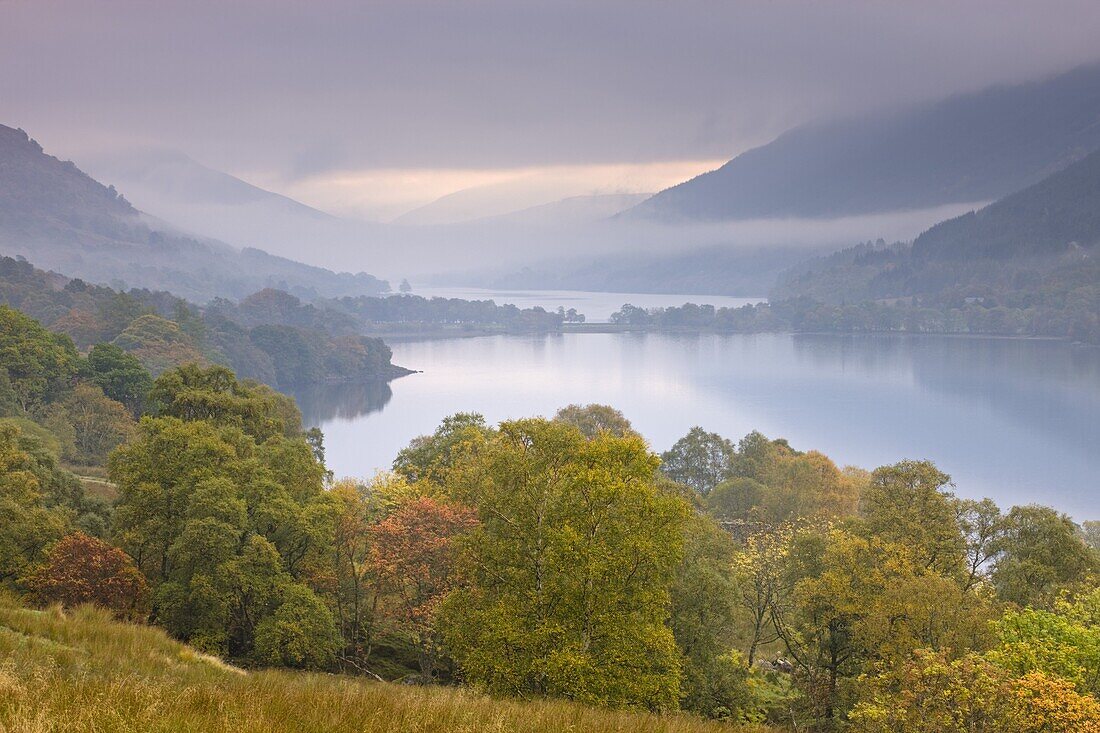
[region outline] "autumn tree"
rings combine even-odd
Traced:
[[[878,535],[862,535],[840,528],[823,533],[812,531],[796,537],[788,563],[793,585],[786,602],[773,606],[773,622],[797,668],[797,678],[805,692],[811,718],[826,726],[835,724],[844,713],[845,690],[858,675],[881,666],[889,668],[910,657],[916,649],[962,650],[982,647],[991,610],[981,597],[964,591],[956,576],[938,573],[923,562],[923,555]]]
[[[275,391],[264,385],[244,380],[238,380],[231,370],[220,366],[204,367],[194,364],[187,364],[166,372],[157,378],[149,395],[150,406],[156,414],[190,421],[203,420],[240,429],[259,442],[277,435],[296,436],[301,432],[301,415],[292,399]]]
[[[790,551],[798,526],[790,522],[773,528],[756,532],[748,536],[741,547],[734,554],[731,561],[735,585],[732,600],[748,621],[745,649],[750,666],[756,660],[759,648],[779,640],[780,636],[774,621],[774,615],[788,608],[790,594],[797,579],[788,569]]]
[[[1100,733],[1100,705],[1095,698],[1080,692],[1068,681],[1038,672],[1016,677],[977,654],[969,654],[953,660],[940,653],[919,650],[912,659],[883,675],[869,678],[859,687],[859,699],[851,714],[851,729],[860,733],[1002,733]]]
[[[1081,534],[1086,543],[1095,551],[1100,552],[1100,521],[1096,520],[1087,520],[1081,523]]]
[[[1005,528],[1005,521],[1000,509],[991,499],[978,500],[956,500],[955,505],[958,524],[963,534],[965,543],[964,586],[968,590],[989,577],[1000,550],[1000,546]]]
[[[480,523],[464,543],[466,583],[447,597],[443,608],[445,640],[467,679],[496,694],[563,696],[595,704],[663,709],[676,708],[680,692],[680,661],[675,639],[665,623],[671,585],[680,557],[686,507],[682,500],[659,491],[653,482],[657,461],[640,438],[602,434],[590,440],[572,425],[536,419],[501,423],[498,430],[469,444],[446,475],[445,484],[454,497],[475,509]]]
[[[334,665],[341,643],[331,611],[322,599],[305,586],[292,585],[287,588],[274,612],[262,619],[256,629],[254,658],[262,663],[304,669],[329,669]]]
[[[205,364],[206,359],[201,350],[189,335],[183,331],[177,323],[153,314],[138,315],[120,334],[113,339],[112,343],[135,356],[152,374],[157,375],[181,364]]]
[[[824,519],[845,517],[854,514],[866,480],[857,473],[841,471],[826,455],[816,451],[798,452],[787,449],[770,451],[771,461],[756,464],[753,473],[764,487],[753,515],[757,518],[771,524],[810,518]]]
[[[375,622],[379,598],[376,570],[371,561],[371,528],[381,514],[381,509],[368,485],[349,479],[336,481],[329,492],[334,504],[332,555],[332,569],[328,591],[334,602],[337,623],[344,645],[344,657],[352,664],[369,661],[373,648]]]
[[[1077,690],[1100,698],[1100,624],[1090,606],[1100,607],[1100,590],[1093,590],[1091,594],[1073,602],[1062,600],[1056,603],[1054,611],[1035,609],[1009,610],[993,626],[999,643],[988,655],[993,662],[1020,676],[1037,671],[1073,682]]]
[[[77,532],[65,536],[50,549],[43,562],[27,580],[28,589],[40,603],[59,603],[67,607],[90,604],[109,609],[118,617],[133,620],[143,619],[148,612],[149,590],[145,579],[125,552],[99,539]]]
[[[762,718],[764,712],[756,694],[757,685],[749,680],[752,670],[752,660],[738,651],[743,616],[738,613],[738,582],[733,565],[734,541],[706,515],[692,514],[685,527],[684,554],[672,586],[670,625],[682,656],[681,707],[706,717],[745,720]]]
[[[726,480],[715,486],[706,498],[706,506],[708,513],[718,521],[731,528],[735,526],[762,520],[761,514],[758,510],[762,507],[768,488],[757,480],[745,477],[735,477]]]
[[[455,582],[455,539],[476,524],[473,511],[460,506],[444,504],[427,497],[419,497],[401,504],[390,514],[370,528],[371,548],[370,561],[378,576],[386,604],[392,609],[392,617],[398,629],[410,636],[418,647],[421,674],[430,680],[434,675],[440,654],[440,637],[436,629],[436,619],[440,604]]]

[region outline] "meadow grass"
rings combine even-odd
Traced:
[[[459,688],[411,687],[345,676],[266,670],[245,672],[169,639],[163,632],[152,627],[119,623],[100,610],[87,608],[66,612],[54,608],[43,611],[28,609],[7,598],[0,598],[0,733],[40,733],[66,731],[105,733],[171,732],[294,733],[348,732],[489,733],[500,731],[534,731],[591,733],[727,733],[763,730],[700,720],[686,715],[659,715],[598,709],[563,701],[528,701],[498,700]]]

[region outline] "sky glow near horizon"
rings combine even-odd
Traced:
[[[1089,0],[976,0],[963,4],[941,0],[901,4],[861,0],[769,2],[518,0],[447,2],[440,0],[320,0],[308,4],[286,0],[111,0],[0,0],[0,61],[8,71],[0,80],[0,123],[24,128],[51,152],[74,160],[142,147],[178,150],[214,168],[338,214],[388,220],[448,194],[471,190],[485,212],[522,208],[565,196],[656,190],[691,177],[806,121],[926,101],[987,86],[1036,78],[1100,59],[1100,8]]]

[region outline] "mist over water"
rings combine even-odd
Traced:
[[[821,450],[839,463],[871,468],[907,458],[933,460],[954,478],[960,496],[994,498],[1001,506],[1045,502],[1082,520],[1094,516],[1100,457],[1100,350],[1052,341],[971,338],[883,336],[579,334],[500,336],[393,344],[395,362],[423,372],[391,382],[392,393],[364,393],[361,386],[327,387],[320,398],[310,393],[298,395],[308,421],[324,430],[329,467],[338,475],[368,476],[386,467],[412,437],[433,431],[442,417],[458,411],[481,411],[489,421],[551,414],[565,404],[599,402],[619,407],[658,452],[664,450],[696,424],[736,440],[753,429],[788,439],[797,450]]]

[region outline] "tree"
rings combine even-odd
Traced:
[[[603,705],[667,709],[676,707],[680,690],[680,661],[674,638],[665,624],[670,588],[680,556],[687,507],[680,499],[659,491],[653,482],[657,461],[638,437],[619,438],[604,433],[589,441],[574,426],[543,420],[503,422],[497,431],[470,442],[445,476],[444,484],[456,499],[476,509],[480,523],[463,544],[467,582],[447,597],[442,613],[447,645],[469,681],[496,694],[561,696]]]
[[[964,588],[968,590],[987,577],[999,551],[998,547],[1004,530],[1004,518],[1000,510],[993,501],[987,498],[980,501],[968,500],[957,500],[955,504],[958,517],[958,523],[963,533],[966,545],[964,570],[965,574]]]
[[[617,437],[636,434],[630,423],[619,410],[606,405],[590,404],[583,406],[576,404],[572,404],[558,410],[554,419],[575,426],[587,437],[592,438],[603,432],[607,432]]]
[[[1087,520],[1081,523],[1082,535],[1086,543],[1094,550],[1100,552],[1100,521],[1096,520]]]
[[[70,527],[74,513],[63,506],[56,490],[62,483],[50,458],[35,440],[25,435],[19,427],[8,421],[0,421],[0,583],[10,584],[22,577],[42,558],[47,548],[64,534]]]
[[[1077,690],[1100,697],[1100,626],[1073,617],[1073,607],[1064,603],[1059,613],[1035,609],[1009,610],[993,626],[1000,643],[987,655],[993,662],[1019,676],[1037,671],[1073,682]]]
[[[23,414],[22,407],[18,399],[8,375],[6,368],[0,365],[0,418],[18,416]]]
[[[106,397],[97,385],[81,382],[64,399],[50,406],[44,423],[57,435],[66,437],[62,447],[63,456],[69,460],[88,465],[102,465],[111,451],[130,437],[134,432],[136,425],[126,408],[120,403]]]
[[[805,692],[812,719],[826,726],[835,724],[844,712],[845,689],[859,674],[877,667],[894,668],[918,649],[962,650],[982,647],[990,611],[981,598],[963,591],[956,577],[943,575],[921,562],[921,554],[876,535],[864,536],[838,528],[824,533],[809,531],[796,536],[788,565],[793,589],[785,603],[773,605],[773,622],[796,666],[796,678]]]
[[[706,505],[708,513],[729,528],[756,520],[759,513],[753,511],[762,506],[768,489],[765,485],[753,479],[745,477],[734,477],[717,485],[706,497]]]
[[[183,331],[178,324],[153,314],[137,316],[111,343],[132,354],[154,375],[158,375],[174,367],[184,364],[203,364],[207,362],[202,352],[190,336]]]
[[[770,461],[758,465],[754,471],[765,487],[754,515],[772,524],[806,518],[823,519],[845,517],[854,513],[865,481],[863,476],[850,472],[844,473],[826,456],[816,451],[800,453],[788,449],[771,451]]]
[[[131,558],[122,551],[100,540],[78,532],[65,536],[50,549],[42,565],[28,578],[27,586],[40,603],[59,603],[69,608],[84,604],[93,604],[110,610],[118,617],[133,620],[143,619],[148,613],[149,592],[148,585]]]
[[[131,554],[153,584],[153,617],[180,638],[209,651],[245,656],[253,654],[257,624],[278,609],[288,588],[310,582],[330,565],[336,503],[323,489],[324,472],[305,439],[272,434],[261,442],[238,427],[199,420],[184,421],[174,417],[144,418],[134,440],[111,455],[110,474],[120,490],[113,523],[117,542]],[[239,395],[228,402],[236,406]]]
[[[301,433],[301,415],[292,399],[260,384],[238,380],[231,370],[220,366],[204,368],[195,364],[188,364],[168,371],[157,378],[148,397],[154,414],[179,418],[190,421],[201,420],[239,428],[259,442],[277,435],[295,436]]]
[[[1088,573],[1096,568],[1096,558],[1080,537],[1077,527],[1069,517],[1050,508],[1032,505],[1021,507],[1013,507],[1005,519],[1003,533],[997,545],[999,557],[992,575],[993,583],[1001,599],[1023,605],[1050,607],[1061,589],[1085,579]]]
[[[710,718],[758,719],[763,715],[749,679],[752,662],[736,651],[739,628],[736,605],[737,591],[732,560],[734,551],[732,539],[704,515],[692,515],[686,525],[684,554],[673,583],[670,625],[683,657],[682,708]]]
[[[412,287],[407,279],[402,279],[402,280],[399,286],[399,291],[403,294],[407,294],[412,292]]]
[[[79,358],[72,341],[66,336],[52,334],[33,319],[7,306],[0,305],[0,364],[7,372],[7,380],[23,413],[28,413],[41,404],[52,401],[62,394],[77,371]]]
[[[135,415],[140,414],[144,408],[146,398],[152,387],[152,377],[137,358],[113,344],[101,343],[93,346],[89,352],[83,371],[90,381],[100,387],[108,397],[123,404]]]
[[[715,433],[708,433],[700,427],[693,427],[686,436],[680,439],[667,451],[661,455],[661,470],[672,479],[690,487],[700,494],[705,496],[716,486],[729,476],[736,456],[736,450],[731,442]]]
[[[870,485],[865,492],[861,504],[861,514],[871,534],[905,548],[912,553],[916,562],[938,573],[949,574],[961,572],[966,551],[966,542],[959,524],[954,496],[944,488],[951,485],[950,478],[928,461],[904,461],[879,468],[872,473]]]
[[[255,658],[261,663],[307,669],[329,669],[334,665],[341,643],[332,614],[327,605],[309,589],[300,585],[292,585],[287,590],[277,609],[258,624],[255,634]]]
[[[418,646],[421,674],[429,680],[434,676],[440,653],[440,639],[436,629],[436,618],[441,601],[455,584],[455,539],[477,524],[473,512],[465,507],[444,504],[427,497],[419,497],[401,504],[390,514],[370,528],[371,546],[370,562],[378,576],[384,596],[398,628],[410,636]]]
[[[1070,682],[1036,672],[1018,678],[974,653],[952,660],[940,653],[920,651],[910,660],[887,674],[870,678],[858,688],[860,700],[850,715],[854,730],[864,733],[999,733],[1006,730],[1015,733],[1097,733],[1100,729],[1100,705],[1095,698],[1078,693]]]
[[[332,579],[329,594],[335,601],[336,620],[344,643],[345,657],[357,664],[369,660],[373,649],[375,620],[379,598],[377,576],[371,560],[371,527],[381,514],[380,502],[371,487],[348,479],[336,481],[330,490],[330,495],[335,503]]]
[[[795,580],[788,571],[790,549],[798,527],[790,522],[773,528],[751,534],[733,557],[732,565],[736,587],[733,600],[748,619],[747,659],[750,666],[755,662],[758,649],[779,639],[780,635],[774,621],[774,614],[787,607]]]
[[[457,413],[443,419],[440,425],[431,436],[418,436],[410,442],[409,446],[399,452],[393,463],[393,470],[413,483],[423,479],[434,480],[447,470],[455,454],[460,452],[462,446],[470,441],[477,440],[489,432],[483,416],[476,413]]]

